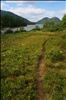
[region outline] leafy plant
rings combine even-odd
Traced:
[[[26,32],[26,30],[24,30],[24,27],[20,27],[20,32]]]
[[[3,33],[5,34],[8,34],[13,33],[13,30],[9,30],[11,29],[7,30]]]
[[[53,48],[48,52],[47,56],[50,60],[51,59],[52,62],[55,62],[60,61],[64,59],[64,56],[62,52],[59,48]]]
[[[39,26],[37,26],[32,30],[37,31],[35,30],[40,30]]]
[[[66,28],[66,14],[65,14],[62,19],[62,24],[63,28]]]

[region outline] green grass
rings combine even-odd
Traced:
[[[45,61],[45,69],[44,67],[45,72],[44,77],[44,92],[45,92],[47,96],[46,95],[46,100],[65,100],[66,98],[66,33],[64,32],[60,32],[56,33],[50,36],[47,42],[46,43]]]
[[[62,32],[53,33],[49,32],[36,31],[36,32],[31,31],[29,32],[20,33],[12,34],[7,34],[1,35],[1,99],[4,100],[36,100],[36,96],[37,76],[38,60],[41,54],[42,46],[45,40],[47,40],[46,44],[45,45],[46,50],[45,53],[45,59],[44,76],[44,87],[43,85],[44,92],[46,95],[46,100],[65,100],[66,98],[66,63],[66,31]],[[50,54],[52,53],[52,56],[48,57],[49,53]],[[63,57],[63,59],[59,60],[59,59]],[[58,48],[58,52],[57,53],[56,51]],[[56,52],[52,52],[51,52],[52,50]],[[62,52],[59,53],[59,51],[60,51]]]

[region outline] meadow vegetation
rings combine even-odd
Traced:
[[[36,90],[37,82],[36,84],[37,79],[36,75],[37,77],[38,60],[41,54],[42,45],[46,39],[47,41],[45,45],[46,50],[45,53],[45,58],[44,75],[44,87],[43,85],[44,90],[44,94],[46,94],[46,100],[49,100],[49,96],[50,98],[50,100],[64,100],[66,99],[66,63],[65,64],[66,60],[65,58],[66,56],[66,50],[65,52],[66,46],[66,31],[58,32],[55,33],[49,32],[35,31],[37,32],[31,32],[11,34],[7,34],[1,35],[1,88],[2,100],[36,100]]]
[[[16,32],[16,34],[1,34],[1,99],[4,100],[38,100],[36,99],[37,89],[37,84],[38,76],[37,78],[38,64],[40,62],[38,62],[41,56],[42,52],[44,52],[44,58],[43,75],[43,90],[44,100],[66,100],[66,30],[54,32],[44,32],[41,30],[36,31],[22,32]],[[46,41],[45,46],[45,51],[42,51],[42,48],[45,41]],[[64,21],[63,23],[65,23]]]

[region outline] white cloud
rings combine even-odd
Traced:
[[[26,18],[30,20],[34,19],[33,20],[35,19],[36,20],[38,20],[39,17],[43,15],[46,11],[45,9],[39,8],[35,8],[34,6],[30,5],[29,6],[24,8],[20,7],[13,9],[15,8],[12,8],[8,11],[10,11],[21,16]]]
[[[48,16],[53,17],[55,15],[55,11],[46,11],[46,13]]]
[[[58,12],[61,14],[66,14],[66,10],[62,10]]]
[[[62,15],[63,17],[63,12],[64,14],[65,10],[61,11],[53,11],[47,10],[43,8],[37,8],[31,5],[27,6],[29,7],[23,7],[25,8],[20,7],[14,8],[16,9],[12,8],[8,10],[10,11],[25,18],[26,18],[31,21],[37,21],[45,17],[51,17],[49,18],[56,16],[58,17],[58,15],[60,19]]]
[[[30,1],[5,1],[8,2],[7,4],[3,2],[1,4],[2,11],[4,9],[14,13],[27,19],[31,21],[37,21],[45,17],[51,17],[49,18],[56,16],[60,18],[61,20],[62,16],[66,13],[66,10],[57,11],[47,10],[43,8],[38,7],[40,8],[34,7],[33,3],[34,5],[36,2],[40,2],[38,1],[32,1],[34,2]],[[17,6],[15,8],[11,6],[10,8],[8,4],[9,3],[16,3]],[[28,5],[24,7],[19,5],[23,5],[24,4],[28,4]],[[44,2],[43,0],[42,2]]]
[[[5,9],[3,8],[8,9],[9,7],[9,5],[2,2],[1,3],[1,9]]]

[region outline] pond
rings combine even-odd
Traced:
[[[33,29],[37,26],[39,26],[39,28],[42,28],[43,26],[43,24],[36,24],[34,25],[28,25],[25,27],[23,28],[27,31],[29,31]]]
[[[39,28],[42,28],[43,26],[43,24],[37,24],[33,25],[28,25],[23,28],[27,31],[29,31],[33,29],[37,26],[39,26]],[[10,29],[14,31],[19,30],[20,30],[20,27],[15,27],[17,28],[7,28],[3,30],[1,30],[2,35],[6,30]]]

